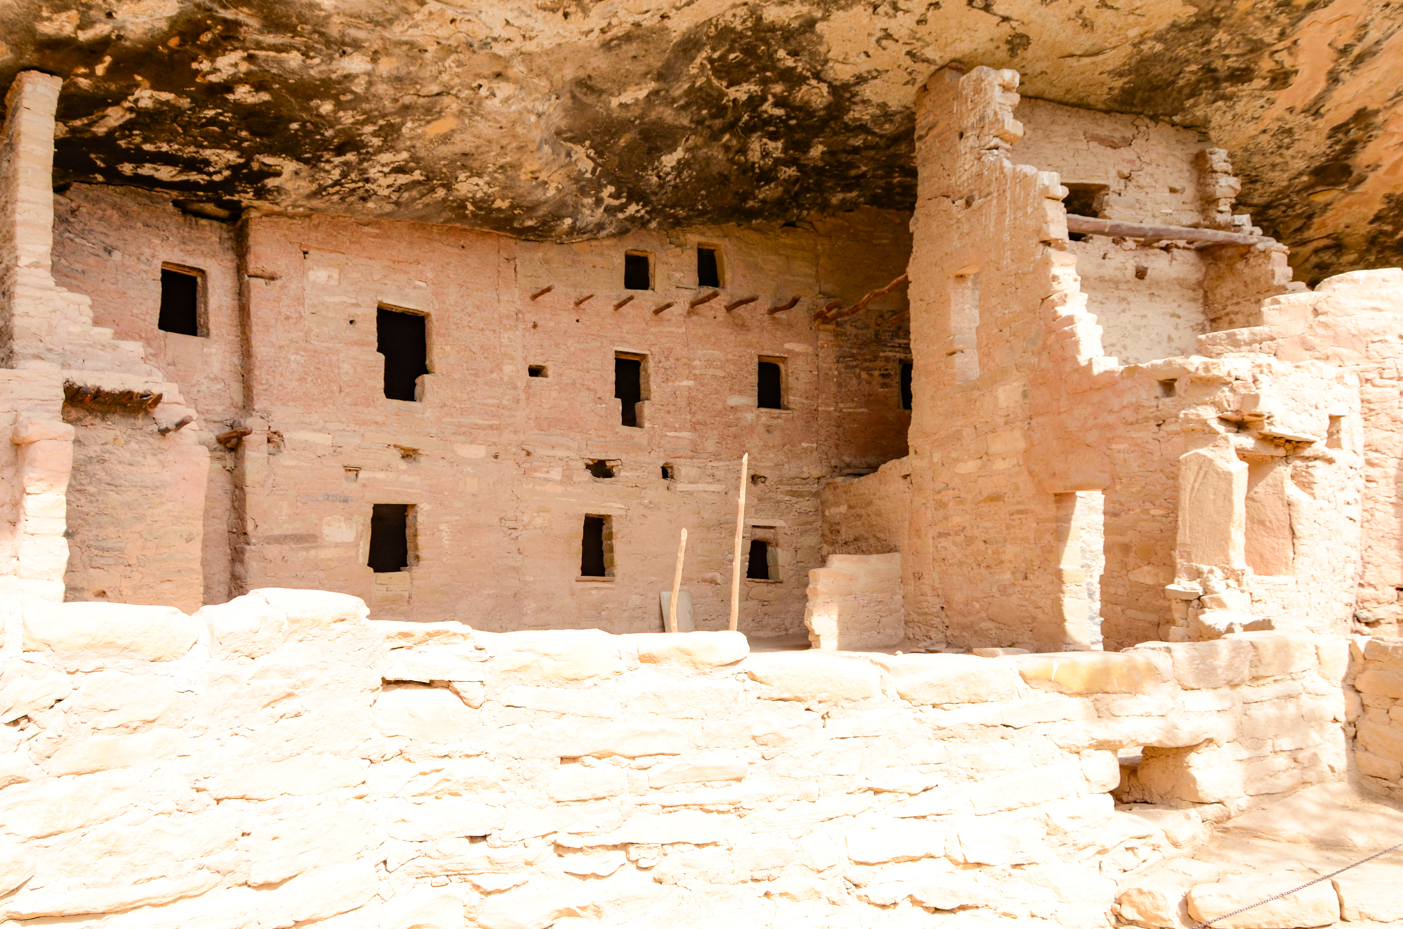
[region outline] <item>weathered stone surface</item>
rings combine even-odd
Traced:
[[[1403,671],[1392,671],[1370,667],[1360,672],[1355,679],[1354,688],[1361,693],[1388,697],[1392,699],[1403,699]]]
[[[68,664],[99,664],[103,659],[124,658],[150,661],[170,661],[184,656],[193,646],[199,634],[200,622],[176,609],[145,607],[112,603],[75,603],[58,604],[26,604],[24,608],[24,646],[27,651],[47,653],[56,661]]]
[[[452,744],[464,741],[479,724],[478,714],[467,706],[452,692],[444,688],[409,685],[387,685],[375,701],[374,716],[377,728],[384,735],[405,737],[417,743]]]
[[[1013,656],[1003,659],[1013,663],[1024,680],[1031,684],[1049,685],[1058,692],[1073,694],[1106,693],[1147,693],[1163,681],[1159,668],[1149,655],[1140,653],[1070,652],[1066,653]]]
[[[249,594],[223,604],[207,605],[196,612],[195,618],[204,622],[209,628],[213,646],[225,655],[258,658],[273,651],[283,643],[288,631],[286,614],[262,596]]]
[[[1228,639],[1241,639],[1250,642],[1253,650],[1250,673],[1254,677],[1271,677],[1297,673],[1318,666],[1318,648],[1329,646],[1315,636],[1269,632],[1250,632],[1231,635]]]
[[[1020,683],[1018,673],[1011,665],[972,656],[931,654],[902,656],[872,656],[871,660],[890,674],[901,697],[913,703],[928,705],[979,703],[1013,699],[1017,696]]]
[[[0,673],[0,723],[8,723],[33,711],[47,708],[70,694],[73,688],[67,676],[44,664],[32,661],[8,662]]]
[[[1253,644],[1238,637],[1229,637],[1217,641],[1184,643],[1157,643],[1140,646],[1141,650],[1166,652],[1172,659],[1175,679],[1185,689],[1212,689],[1243,684],[1253,676],[1254,663],[1257,659]]]
[[[491,673],[506,675],[522,681],[580,681],[616,675],[625,669],[617,642],[605,633],[593,630],[557,630],[549,632],[528,632],[516,633],[508,637],[479,635],[478,642],[490,652],[488,665]]]
[[[880,691],[880,674],[876,668],[861,660],[837,657],[812,651],[792,653],[763,653],[750,655],[743,667],[749,678],[761,685],[760,692],[771,699],[816,702],[859,701],[874,698]]]
[[[1217,883],[1195,885],[1186,897],[1189,914],[1200,921],[1217,919],[1214,925],[1230,929],[1296,929],[1333,925],[1340,920],[1340,901],[1329,881],[1324,882],[1226,919],[1219,917],[1279,893],[1279,885],[1259,879],[1244,876]]]
[[[644,664],[675,665],[701,669],[731,665],[746,658],[749,653],[749,645],[744,635],[738,632],[707,632],[639,634],[634,637],[639,661]]]
[[[939,857],[943,855],[948,832],[947,827],[942,823],[920,820],[898,819],[850,832],[846,836],[847,854],[852,861],[862,864],[877,864]]]
[[[1403,921],[1403,881],[1380,880],[1376,871],[1373,875],[1360,876],[1347,873],[1332,879],[1340,899],[1343,919],[1352,922],[1374,921],[1383,924],[1397,924]]]

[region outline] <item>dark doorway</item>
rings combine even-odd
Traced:
[[[417,401],[417,379],[428,372],[426,318],[422,315],[396,311],[380,307],[377,312],[377,351],[384,356],[384,393],[387,398],[405,401]]]
[[[621,403],[621,424],[630,427],[637,427],[641,426],[638,407],[643,398],[643,359],[639,357],[616,355],[615,362],[615,396]]]
[[[1091,184],[1065,183],[1068,193],[1063,202],[1067,214],[1095,218],[1100,218],[1106,195],[1109,189],[1107,185]],[[1083,241],[1087,236],[1083,233],[1069,233],[1069,240],[1074,241]]]
[[[768,542],[760,539],[752,539],[750,544],[746,575],[748,579],[765,580],[771,580],[768,553]]]
[[[608,542],[609,516],[585,515],[583,524],[581,569],[580,573],[582,577],[605,577],[611,575],[606,557]]]
[[[758,364],[757,404],[759,408],[783,409],[783,372],[781,364],[777,361],[761,359]]]
[[[397,572],[409,567],[409,518],[410,504],[374,504],[372,511],[368,565],[377,573]]]
[[[906,410],[911,410],[913,401],[912,384],[912,376],[913,366],[911,362],[905,362],[900,365],[899,382],[901,409]]]
[[[157,327],[162,331],[193,336],[203,336],[200,323],[200,274],[163,267],[161,271],[161,300]]]
[[[625,289],[636,290],[652,290],[650,259],[646,253],[631,253],[625,253],[624,282]]]
[[[714,248],[699,246],[697,250],[697,269],[698,287],[720,287],[721,283],[717,253]]]

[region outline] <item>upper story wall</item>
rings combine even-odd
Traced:
[[[1225,152],[1212,148],[1200,133],[1129,114],[1096,112],[1035,99],[1023,99],[1016,112],[1025,132],[1011,149],[1014,161],[1057,172],[1068,189],[1067,212],[1107,219],[1164,226],[1215,227],[1241,226],[1248,217],[1232,217],[1232,203],[1239,186]],[[1291,279],[1284,248],[1230,246],[1192,247],[1179,243],[1073,234],[1069,248],[1077,257],[1077,275],[1101,326],[1104,351],[1126,365],[1195,352],[1195,336],[1213,330],[1254,323],[1253,314],[1262,299],[1287,290]]]

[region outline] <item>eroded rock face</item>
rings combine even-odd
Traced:
[[[784,5],[672,0],[446,3],[254,0],[232,7],[197,0],[17,0],[0,15],[0,84],[25,67],[65,76],[59,180],[95,180],[185,191],[207,215],[235,209],[239,202],[471,225],[538,238],[584,238],[645,226],[787,218],[863,205],[910,209],[916,187],[911,142],[915,87],[950,60],[1019,69],[1025,94],[1072,104],[1147,114],[1206,129],[1230,150],[1246,183],[1239,205],[1294,248],[1301,277],[1399,262],[1403,196],[1390,189],[1399,154],[1388,142],[1398,106],[1387,99],[1399,82],[1398,11],[1368,0],[1312,4],[1237,4],[1221,0],[1095,4],[1071,0],[988,0],[906,4],[808,0]]]

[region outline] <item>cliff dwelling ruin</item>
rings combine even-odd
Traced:
[[[56,925],[101,929],[574,929],[652,925],[1243,928],[1403,925],[1403,312],[1397,11],[1340,1],[1291,9],[1002,3],[760,8],[718,4],[393,4],[18,1],[0,29],[0,908],[0,929]]]

